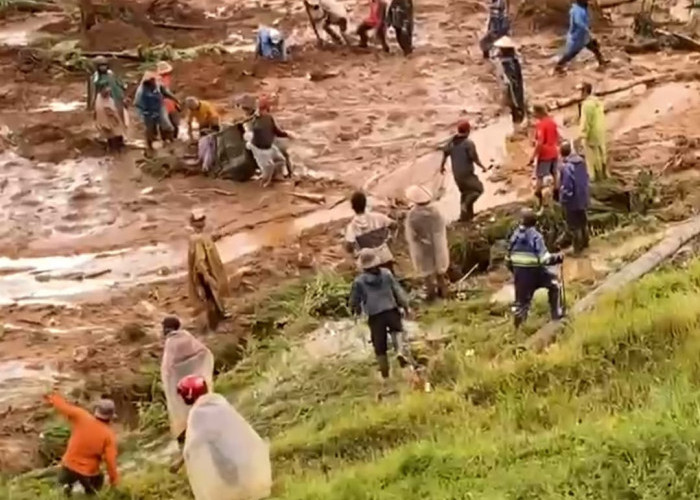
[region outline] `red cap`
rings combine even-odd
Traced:
[[[461,120],[457,125],[457,129],[458,133],[463,134],[469,133],[471,129],[471,126],[468,120],[464,119],[466,120]]]
[[[192,405],[201,396],[207,393],[208,389],[206,381],[202,376],[196,375],[188,375],[180,380],[177,385],[177,391],[187,405]]]

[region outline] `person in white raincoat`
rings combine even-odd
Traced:
[[[177,391],[177,383],[188,375],[199,375],[212,387],[213,381],[214,357],[210,350],[201,342],[188,332],[182,329],[178,317],[169,316],[164,319],[162,324],[165,341],[164,350],[161,367],[161,377],[166,399],[172,437],[177,439],[180,445],[184,445],[187,422],[190,407],[184,403]]]
[[[270,496],[272,481],[269,448],[247,422],[222,395],[210,392],[204,377],[191,375],[180,381],[178,385],[178,392],[186,404],[191,406],[187,426],[187,430],[183,454],[191,489],[195,500],[258,500]]]

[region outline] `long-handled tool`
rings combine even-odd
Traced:
[[[323,46],[323,40],[320,35],[317,28],[313,17],[311,12],[311,8],[307,0],[303,0],[306,12],[312,27],[314,33],[317,39],[318,46],[321,47]]]
[[[563,315],[566,316],[567,314],[566,290],[565,282],[564,269],[564,262],[563,259],[560,265],[560,283],[561,281],[560,292],[561,306]]]

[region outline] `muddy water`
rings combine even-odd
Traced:
[[[25,46],[48,36],[50,34],[39,31],[41,27],[46,25],[63,19],[63,16],[55,14],[39,14],[20,21],[14,21],[9,24],[0,27],[0,45],[19,46]]]
[[[15,407],[23,402],[38,398],[51,390],[53,384],[61,378],[58,372],[47,366],[40,364],[30,364],[26,362],[13,360],[0,362],[0,414],[11,406]]]

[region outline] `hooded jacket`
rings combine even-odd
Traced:
[[[446,223],[439,211],[433,204],[414,206],[408,213],[405,224],[405,234],[414,267],[419,276],[423,277],[435,274],[444,274],[449,266],[449,249],[447,240]]]
[[[380,268],[378,273],[374,273],[365,271],[355,279],[353,283],[349,300],[351,309],[353,313],[358,314],[362,311],[368,316],[372,316],[387,311],[399,308],[407,308],[409,304],[407,295],[391,272],[385,269]]]
[[[584,210],[588,208],[589,204],[589,176],[586,164],[582,157],[574,153],[565,158],[561,173],[560,202],[565,209],[570,210]]]

